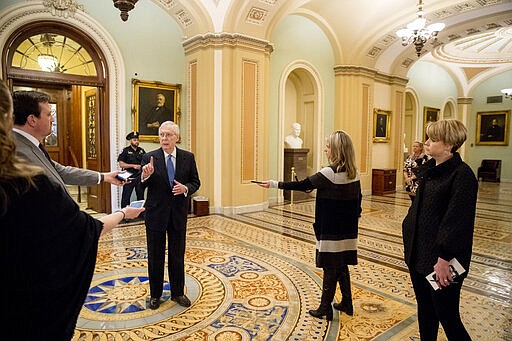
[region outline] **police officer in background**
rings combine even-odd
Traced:
[[[130,145],[124,148],[117,160],[120,167],[125,170],[134,174],[130,177],[130,181],[123,186],[121,205],[122,209],[130,204],[130,198],[134,188],[135,190],[138,201],[144,199],[144,191],[140,185],[141,162],[143,154],[145,154],[145,150],[139,146],[139,132],[131,132],[126,136],[126,140],[130,141]]]

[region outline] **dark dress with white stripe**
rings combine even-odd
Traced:
[[[317,173],[301,181],[287,182],[278,182],[278,188],[288,190],[297,190],[304,191],[317,189],[315,211],[315,221],[313,225],[316,238],[316,266],[320,268],[338,268],[344,265],[357,265],[357,253],[358,219],[362,210],[361,203],[362,198],[359,175],[352,179],[348,179],[345,171],[336,173],[333,167],[325,167]]]

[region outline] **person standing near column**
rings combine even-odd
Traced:
[[[124,170],[132,173],[129,180],[123,187],[121,203],[121,207],[125,207],[129,205],[132,192],[135,189],[137,200],[141,200],[144,199],[144,191],[140,185],[140,178],[142,157],[145,153],[145,150],[139,146],[139,132],[131,132],[126,136],[126,140],[130,141],[130,145],[124,148],[118,159],[119,166]]]
[[[463,123],[455,119],[447,119],[430,123],[426,129],[428,138],[424,145],[426,154],[432,157],[418,171],[419,186],[415,198],[402,224],[405,261],[408,267],[417,303],[417,314],[421,340],[436,340],[440,322],[449,341],[465,341],[471,339],[461,320],[459,309],[460,298],[463,281],[467,275],[471,259],[477,196],[478,182],[472,170],[461,158],[457,151],[466,140],[467,130]],[[454,280],[449,263],[454,257],[467,271]],[[434,270],[440,289],[434,290],[426,276]]]
[[[301,181],[279,182],[273,180],[265,181],[259,184],[262,187],[304,191],[317,189],[315,208],[315,221],[313,225],[316,238],[316,266],[323,269],[323,279],[321,301],[320,305],[317,309],[308,311],[311,316],[333,320],[333,310],[331,304],[335,295],[337,282],[339,282],[342,295],[342,302],[334,304],[334,308],[353,316],[352,295],[348,265],[357,265],[357,257],[358,221],[362,210],[361,205],[362,195],[360,185],[360,181],[355,162],[355,154],[352,142],[348,134],[342,131],[334,131],[326,140],[325,152],[329,162],[329,166],[322,169],[317,173]]]
[[[184,307],[188,307],[192,304],[184,292],[185,286],[184,258],[186,242],[186,228],[189,202],[186,198],[196,192],[201,187],[194,155],[187,151],[177,148],[176,144],[179,139],[179,126],[170,120],[161,124],[159,130],[159,139],[161,148],[144,154],[142,161],[142,168],[141,183],[143,188],[147,188],[147,197],[145,203],[145,218],[148,254],[148,268],[150,287],[150,308],[155,310],[159,307],[163,289],[165,261],[165,248],[166,234],[168,241],[168,272],[171,290],[171,299]]]

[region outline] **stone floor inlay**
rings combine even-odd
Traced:
[[[354,304],[354,317],[336,311],[332,323],[311,317],[307,310],[317,308],[321,294],[322,271],[314,266],[315,242],[312,226],[315,205],[313,200],[270,207],[264,211],[229,216],[215,215],[188,218],[186,258],[186,293],[192,302],[192,307],[184,308],[170,300],[170,289],[166,274],[161,307],[155,311],[148,308],[149,292],[145,228],[142,223],[124,225],[101,238],[95,273],[72,340],[95,341],[156,340],[212,340],[219,341],[252,340],[396,340],[419,340],[414,294],[403,258],[403,247],[401,239],[401,223],[410,204],[406,193],[399,191],[393,195],[364,197],[359,238],[359,265],[350,266]],[[461,308],[464,323],[474,340],[512,340],[511,290],[512,286],[512,184],[480,183],[475,229],[473,261],[462,291]],[[441,327],[438,340],[447,340]],[[342,299],[338,288],[335,301]]]

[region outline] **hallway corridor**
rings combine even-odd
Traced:
[[[355,311],[353,318],[335,311],[333,323],[311,317],[307,312],[319,305],[322,270],[314,267],[315,244],[312,226],[315,211],[313,201],[271,207],[265,211],[229,216],[214,215],[189,218],[187,231],[186,270],[186,293],[192,302],[191,308],[184,308],[169,300],[169,283],[164,286],[164,302],[157,311],[148,309],[149,293],[145,231],[144,225],[128,224],[101,238],[95,274],[75,331],[74,340],[279,340],[418,340],[414,295],[403,259],[401,223],[411,201],[403,191],[393,195],[364,197],[359,237],[359,265],[350,267]],[[472,265],[463,289],[461,309],[467,329],[474,340],[511,340],[512,230],[512,183],[497,184],[480,182]],[[439,340],[446,340],[441,328]],[[337,289],[336,302],[341,298]]]

